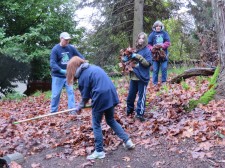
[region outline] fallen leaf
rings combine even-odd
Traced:
[[[124,157],[121,159],[127,162],[129,162],[131,160],[130,157],[124,156],[126,157]]]
[[[40,168],[41,166],[41,164],[39,163],[32,163],[31,166],[33,168]]]
[[[84,168],[88,166],[93,166],[93,162],[89,162],[91,161],[84,163],[80,166],[83,168]]]
[[[9,164],[10,168],[22,168],[22,166],[14,161],[13,161]]]
[[[54,154],[47,154],[45,157],[45,159],[50,159],[56,155]]]

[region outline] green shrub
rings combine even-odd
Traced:
[[[191,87],[184,81],[182,81],[181,84],[183,89],[187,90]]]
[[[217,85],[217,83],[216,82],[219,75],[219,69],[221,68],[217,67],[213,75],[210,79],[210,82],[208,86],[209,90],[204,93],[198,100],[190,100],[189,103],[187,110],[190,111],[194,109],[199,103],[207,105],[206,104],[213,99],[215,94],[216,94],[216,90],[215,89]]]
[[[27,96],[23,94],[21,94],[18,92],[11,92],[13,93],[8,93],[4,98],[3,96],[2,100],[19,100],[19,101],[23,98]]]

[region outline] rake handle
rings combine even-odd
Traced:
[[[70,109],[57,112],[43,115],[38,116],[31,118],[18,121],[13,122],[13,124],[20,124],[20,123],[29,121],[38,119],[50,116],[61,114],[63,113],[72,111],[77,110],[76,106],[75,108]],[[89,108],[92,106],[86,106],[83,108]]]

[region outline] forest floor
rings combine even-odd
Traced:
[[[126,98],[129,85],[129,81],[122,79],[114,81],[119,95],[120,102],[115,109],[115,118],[122,126],[131,137],[136,146],[134,150],[125,150],[120,139],[114,133],[103,119],[102,127],[104,139],[104,149],[107,156],[103,159],[91,161],[86,160],[86,156],[94,150],[94,139],[91,124],[91,109],[84,109],[80,115],[71,115],[66,113],[18,124],[12,122],[47,114],[49,113],[49,108],[50,100],[43,92],[39,95],[26,97],[19,101],[8,100],[0,101],[0,157],[16,152],[22,153],[25,157],[25,161],[20,165],[13,163],[10,168],[82,168],[86,167],[107,168],[182,168],[225,168],[225,107],[224,109],[225,100],[223,99],[217,101],[213,100],[206,105],[199,104],[196,108],[191,111],[186,110],[188,103],[191,99],[197,100],[204,92],[208,90],[208,79],[200,77],[193,77],[180,84],[169,84],[155,88],[151,85],[148,86],[148,93],[146,99],[146,103],[145,122],[141,122],[135,119],[134,116],[127,117],[125,112],[126,110]],[[64,110],[67,106],[67,96],[63,91],[61,99],[59,110]],[[75,90],[76,99],[80,100],[79,90]]]
[[[193,140],[185,140],[177,145],[173,145],[172,144],[173,148],[171,148],[171,142],[166,141],[163,136],[161,137],[158,144],[156,144],[149,148],[145,148],[145,147],[137,144],[135,150],[125,150],[121,144],[115,151],[110,151],[106,152],[106,158],[97,160],[91,162],[91,161],[86,160],[86,157],[80,156],[72,159],[68,159],[57,157],[47,159],[46,156],[51,155],[55,155],[63,150],[63,148],[48,149],[34,155],[26,157],[25,162],[21,166],[24,168],[82,168],[86,167],[105,168],[214,168],[216,167],[221,168],[225,168],[225,147],[215,147],[210,149],[210,153],[213,153],[213,158],[212,156],[199,158],[197,155],[194,159],[193,154],[194,150],[197,145]]]

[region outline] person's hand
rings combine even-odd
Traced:
[[[136,58],[137,54],[136,53],[132,53],[131,56],[131,58]]]
[[[60,73],[66,75],[67,71],[63,69],[62,70],[61,68]]]
[[[81,108],[85,108],[86,104],[88,101],[88,99],[82,99],[82,100],[79,104],[80,109]]]
[[[127,55],[123,55],[125,56],[122,56],[122,61],[125,62],[129,61],[129,59]]]

